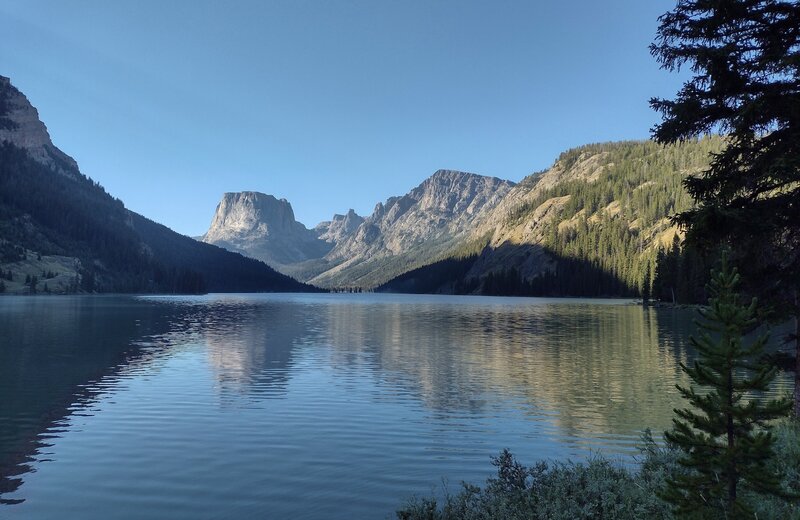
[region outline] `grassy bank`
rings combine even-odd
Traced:
[[[530,467],[523,466],[506,450],[492,461],[497,468],[497,476],[488,479],[483,487],[465,484],[455,493],[445,493],[444,498],[416,497],[408,501],[397,513],[398,520],[478,520],[501,519],[514,520],[543,518],[556,520],[600,518],[615,519],[668,519],[673,518],[669,506],[656,495],[664,486],[665,478],[674,471],[681,471],[678,462],[679,452],[670,446],[657,445],[648,434],[644,434],[638,466],[630,469],[595,455],[586,462],[539,462]],[[800,495],[800,421],[786,421],[775,427],[777,457],[773,464],[787,491]],[[766,497],[745,491],[747,499],[759,519],[800,519],[800,504],[774,497]]]

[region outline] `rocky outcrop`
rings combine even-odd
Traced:
[[[345,215],[335,214],[331,221],[325,221],[318,224],[314,229],[320,239],[333,244],[340,242],[354,233],[365,219],[357,214],[352,208]]]
[[[13,86],[8,77],[0,76],[0,143],[7,142],[26,150],[30,157],[60,173],[70,176],[77,175],[78,165],[73,159],[54,146],[46,127],[39,117],[38,111],[29,101],[26,96]]]
[[[220,246],[266,262],[274,268],[285,273],[293,271],[287,266],[324,256],[332,247],[330,243],[317,237],[317,233],[295,220],[294,214],[290,203],[284,199],[277,199],[273,196],[257,192],[225,193],[217,208],[208,232],[200,239],[204,242]]]

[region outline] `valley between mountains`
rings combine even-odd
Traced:
[[[678,232],[668,217],[692,204],[682,185],[683,177],[706,167],[709,153],[720,148],[721,138],[711,137],[666,148],[647,140],[587,145],[564,152],[548,170],[532,174],[518,183],[462,171],[439,170],[407,193],[376,204],[372,214],[360,217],[352,209],[310,229],[295,220],[290,202],[259,192],[226,193],[218,205],[208,232],[198,239],[266,262],[280,272],[316,286],[332,289],[373,289],[404,292],[506,294],[547,294],[593,296],[640,296],[654,287],[659,256],[671,251]]]
[[[706,267],[680,255],[678,232],[669,217],[693,204],[681,183],[687,175],[708,167],[709,153],[720,150],[723,140],[715,135],[668,147],[645,141],[590,144],[563,152],[548,170],[534,173],[517,183],[493,177],[442,168],[405,194],[377,203],[369,216],[348,210],[310,228],[296,220],[290,202],[270,195],[268,185],[253,187],[256,191],[223,194],[207,233],[193,240],[133,212],[80,171],[76,162],[54,145],[34,106],[7,78],[0,77],[0,292],[27,294],[39,292],[182,292],[370,290],[423,293],[579,296],[672,296],[689,291]]]

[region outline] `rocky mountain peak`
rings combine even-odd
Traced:
[[[498,190],[503,191],[513,187],[515,183],[494,177],[490,177],[462,171],[440,169],[407,195],[416,200],[421,209],[452,214],[465,211],[472,213],[484,207],[485,203],[494,197]]]
[[[327,242],[335,244],[355,232],[365,219],[357,214],[353,209],[349,209],[345,215],[335,214],[331,221],[322,222],[315,227],[319,238]]]
[[[456,182],[460,180],[472,177],[481,178],[486,177],[481,175],[473,173],[456,170],[444,169],[439,169],[427,178],[425,182],[442,183],[449,183]]]
[[[226,193],[204,240],[265,261],[280,271],[323,286],[342,286],[357,285],[371,287],[398,275],[412,265],[420,265],[430,261],[448,250],[479,224],[514,186],[512,182],[460,171],[443,169],[436,172],[406,194],[392,197],[376,205],[372,214],[364,218],[351,209],[346,214],[337,214],[329,221],[321,222],[311,231],[295,221],[289,202],[256,192]]]
[[[7,142],[26,150],[33,159],[48,166],[61,173],[71,177],[78,175],[78,165],[73,159],[54,146],[46,127],[39,117],[38,111],[29,101],[26,96],[13,86],[9,78],[0,75],[0,142]]]
[[[359,284],[369,287],[399,274],[410,265],[422,264],[444,251],[480,222],[492,207],[497,205],[513,186],[512,182],[460,171],[443,169],[437,171],[405,195],[392,197],[376,205],[374,210],[352,234],[337,242],[332,250],[325,256],[327,270],[310,279],[324,286]]]

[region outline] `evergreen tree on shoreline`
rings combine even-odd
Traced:
[[[787,496],[770,466],[774,441],[768,421],[788,415],[792,402],[786,398],[766,400],[751,399],[752,393],[767,391],[776,374],[776,368],[763,362],[763,350],[769,336],[766,332],[747,344],[742,337],[756,325],[756,299],[748,305],[741,304],[736,291],[740,278],[736,270],[729,268],[727,254],[723,254],[721,270],[714,273],[707,289],[710,295],[708,310],[700,311],[703,321],[698,323],[702,333],[690,340],[700,356],[691,367],[681,364],[682,368],[696,384],[704,389],[677,387],[693,408],[676,409],[673,430],[665,433],[666,439],[686,453],[678,462],[688,470],[669,477],[662,497],[674,505],[676,515],[696,514],[702,517],[715,517],[721,511],[726,518],[739,518],[750,514],[750,507],[742,500],[740,490],[742,486],[759,493]]]

